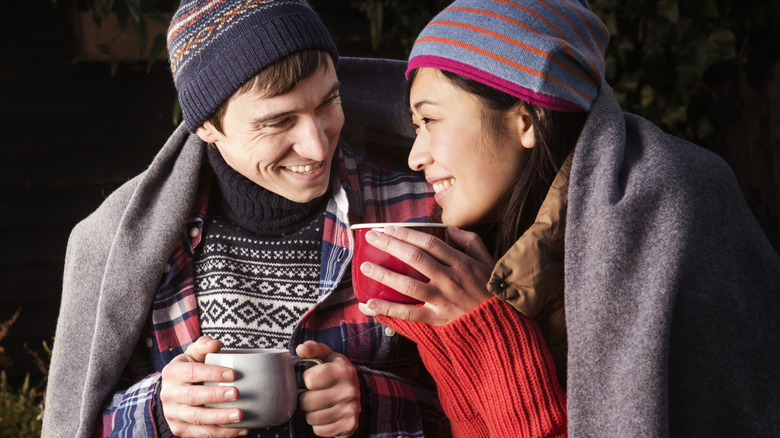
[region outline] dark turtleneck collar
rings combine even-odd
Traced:
[[[220,153],[214,146],[210,145],[208,149],[208,159],[215,172],[219,190],[222,195],[220,205],[222,214],[237,225],[259,236],[281,236],[288,235],[310,223],[314,216],[326,208],[329,190],[323,195],[307,203],[297,203],[270,191],[258,185],[236,171],[225,162]]]

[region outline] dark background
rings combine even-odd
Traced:
[[[148,73],[144,63],[119,63],[113,75],[109,64],[101,62],[72,62],[81,52],[75,6],[68,1],[28,0],[5,2],[0,20],[0,129],[2,144],[0,151],[0,323],[9,319],[18,309],[22,312],[1,344],[15,364],[6,370],[12,383],[20,381],[27,372],[39,377],[25,346],[42,353],[41,342],[52,340],[58,311],[64,256],[68,235],[74,224],[94,210],[113,189],[145,169],[173,129],[175,93],[166,61],[157,62]],[[723,156],[734,170],[752,210],[776,249],[780,248],[780,90],[780,62],[765,62],[757,74],[718,70],[711,77],[712,98],[704,104],[718,131],[700,144]],[[331,31],[343,55],[405,58],[408,41],[397,37],[397,44],[386,44],[378,51],[371,48],[366,15],[348,0],[311,1]]]

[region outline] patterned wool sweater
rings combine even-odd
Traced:
[[[202,333],[221,341],[225,349],[260,348],[287,348],[293,329],[304,313],[316,304],[325,209],[327,195],[302,204],[290,201],[261,187],[229,167],[216,149],[209,146],[208,157],[216,175],[213,193],[219,194],[220,201],[212,203],[204,224],[203,242],[195,256],[195,288]],[[264,430],[253,430],[251,436],[268,437],[289,436],[288,424]]]

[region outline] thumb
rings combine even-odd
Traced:
[[[189,361],[198,362],[204,362],[206,354],[211,353],[218,353],[221,349],[221,342],[205,335],[197,339],[194,343],[187,347],[184,354]]]
[[[310,340],[309,340],[304,343],[297,346],[296,349],[296,353],[299,357],[306,358],[317,358],[324,361],[333,353],[332,349],[326,345]]]
[[[465,231],[451,225],[447,227],[447,234],[449,238],[463,250],[463,252],[479,262],[492,265],[494,261],[492,256],[480,238],[476,233]]]

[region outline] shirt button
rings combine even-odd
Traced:
[[[151,337],[147,337],[145,340],[146,347],[148,348],[152,348],[153,344],[153,341]]]
[[[165,273],[169,273],[171,269],[171,265],[170,264],[166,264],[164,267],[164,271]]]
[[[190,231],[190,233],[191,237],[195,237],[197,236],[199,231],[197,227],[193,227]]]
[[[385,334],[387,337],[391,337],[395,335],[396,333],[396,331],[389,327],[386,327],[385,330]]]

